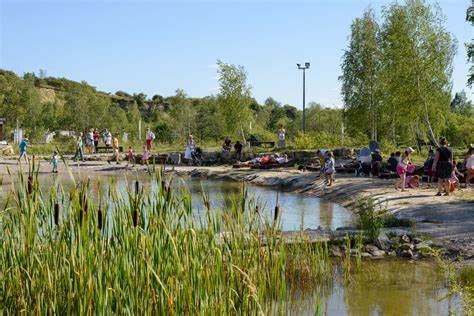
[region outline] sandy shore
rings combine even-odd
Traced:
[[[204,167],[170,166],[166,168],[168,173],[180,176],[227,179],[235,181],[245,181],[254,185],[271,186],[282,190],[324,198],[340,204],[350,209],[355,201],[362,199],[373,198],[385,208],[399,217],[409,219],[416,222],[416,227],[410,228],[419,234],[423,234],[428,236],[438,243],[466,258],[474,261],[474,189],[455,192],[448,197],[435,197],[436,189],[424,184],[419,189],[402,192],[394,190],[394,180],[386,180],[375,178],[361,178],[350,175],[344,175],[338,174],[336,181],[332,187],[326,187],[316,173],[299,171],[294,169],[272,171],[266,170],[233,169],[229,167]],[[147,169],[143,166],[127,167],[125,162],[118,165],[100,161],[77,163],[67,161],[73,174],[102,175],[139,174]],[[0,161],[0,177],[8,184],[8,169],[13,176],[17,174],[19,166],[15,160],[1,160]],[[40,161],[40,173],[50,173],[51,165],[46,161]],[[66,173],[66,169],[61,161],[59,169],[59,173]],[[23,172],[28,172],[26,167]]]

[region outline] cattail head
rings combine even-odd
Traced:
[[[204,204],[207,210],[209,211],[210,209],[210,201],[209,200],[205,200]]]
[[[100,207],[99,206],[98,213],[98,229],[101,230],[102,228],[102,212]]]
[[[55,203],[54,208],[54,222],[56,226],[59,224],[59,204],[57,203]]]
[[[255,213],[259,213],[259,208],[257,204],[255,207]]]
[[[134,209],[132,218],[134,227],[136,227],[138,224],[138,213],[137,209]]]
[[[278,219],[280,211],[280,209],[278,205],[276,205],[274,211],[274,221],[276,222]]]
[[[27,188],[28,194],[31,194],[32,192],[32,183],[33,181],[32,176],[28,176],[27,183]]]
[[[138,195],[139,193],[139,182],[140,181],[136,180],[135,185],[135,194]]]

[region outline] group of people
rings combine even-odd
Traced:
[[[287,155],[286,154],[274,153],[276,154],[266,155],[262,153],[259,153],[256,157],[250,160],[244,161],[238,161],[237,164],[241,166],[245,166],[260,165],[264,166],[267,165],[279,165],[283,164],[288,163],[289,160]]]
[[[223,143],[222,147],[224,151],[230,153],[233,146],[235,153],[235,159],[239,159],[238,160],[242,159],[242,155],[243,145],[240,141],[236,141],[236,142],[232,147],[232,142],[229,137],[226,137]]]
[[[456,188],[461,190],[459,177],[466,177],[466,188],[470,187],[470,182],[474,177],[474,147],[470,146],[464,158],[466,174],[461,173],[458,169],[459,164],[454,158],[452,150],[448,146],[447,138],[442,138],[436,151],[430,150],[426,161],[424,167],[428,177],[428,182],[432,182],[435,176],[438,180],[437,191],[436,196],[448,196]],[[388,161],[388,168],[397,171],[399,178],[395,185],[395,189],[403,191],[409,187],[418,187],[419,181],[419,176],[415,175],[408,175],[414,171],[414,167],[411,163],[410,159],[410,155],[416,151],[409,146],[406,151],[400,156],[399,152],[392,154]]]

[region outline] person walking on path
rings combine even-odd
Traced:
[[[53,165],[52,173],[58,173],[58,170],[59,156],[57,152],[58,151],[54,151],[52,157],[50,161],[50,164],[54,164]]]
[[[146,146],[149,152],[152,148],[153,139],[154,140],[156,136],[155,135],[151,130],[150,128],[147,128],[146,133]]]
[[[83,138],[82,140],[83,133],[81,132],[79,132],[79,134],[76,138],[76,151],[75,155],[73,159],[76,162],[78,157],[81,161],[84,161],[83,156]]]
[[[91,127],[88,133],[87,134],[87,138],[86,136],[87,141],[87,145],[88,151],[89,154],[93,154],[95,150],[94,149],[94,129],[92,128]]]
[[[99,130],[96,128],[94,131],[93,135],[94,147],[95,150],[93,151],[96,153],[98,153],[99,138],[100,138]]]
[[[279,148],[286,147],[286,131],[283,126],[281,126],[278,132],[279,142]]]
[[[107,160],[109,164],[113,161],[115,160],[116,164],[120,164],[119,159],[119,148],[118,133],[114,135],[114,136],[112,139],[112,145],[113,153],[112,157],[108,160]]]
[[[398,190],[398,188],[401,188],[401,191],[405,191],[405,187],[404,187],[406,179],[406,175],[410,161],[409,155],[415,151],[412,147],[408,147],[404,154],[401,157],[400,161],[397,165],[396,169],[398,174],[400,178],[396,181],[395,189]]]
[[[27,147],[30,147],[30,145],[28,145],[28,138],[24,138],[20,143],[19,147],[20,151],[20,155],[18,159],[19,163],[20,162],[22,157],[24,157],[26,163],[28,162],[27,153]]]
[[[192,154],[195,148],[195,143],[193,137],[193,135],[189,135],[187,142],[187,146],[186,150],[184,154],[184,159],[188,160],[188,163],[191,164],[192,158]]]
[[[436,154],[433,163],[432,169],[438,179],[438,191],[436,196],[441,196],[444,190],[446,196],[449,196],[449,188],[450,190],[449,180],[452,174],[453,168],[453,157],[452,150],[447,147],[447,142],[446,138],[442,138],[440,142],[440,146],[436,150]]]
[[[470,186],[471,179],[474,179],[474,147],[470,147],[467,154],[465,159],[466,165],[466,169],[467,173],[466,178],[466,188],[469,188]]]

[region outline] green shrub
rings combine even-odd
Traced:
[[[373,200],[369,198],[369,199],[356,202],[355,209],[358,216],[358,224],[359,228],[363,230],[365,236],[369,241],[373,241],[379,236],[380,232],[384,225],[384,219],[386,210],[376,206]]]

